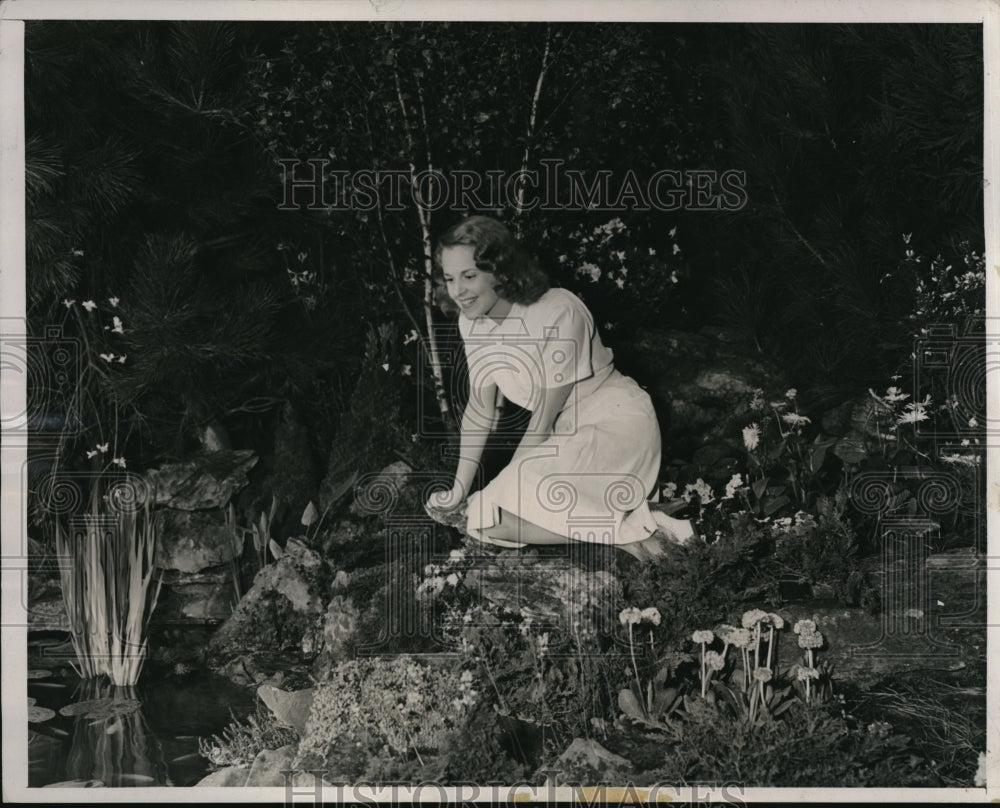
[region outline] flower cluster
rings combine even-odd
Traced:
[[[441,564],[432,563],[425,566],[424,571],[425,579],[418,584],[416,591],[418,598],[432,598],[442,593],[446,587],[457,588],[465,576],[468,566],[465,550],[459,549],[453,549],[446,560]]]

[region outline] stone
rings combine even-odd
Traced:
[[[245,784],[246,787],[284,787],[286,783],[286,778],[282,771],[291,771],[296,749],[294,743],[272,750],[265,749],[258,753],[252,765]]]
[[[613,573],[565,555],[560,557],[542,556],[536,551],[503,551],[491,558],[480,559],[466,574],[465,584],[486,600],[511,612],[524,612],[535,618],[565,625],[579,624],[583,630],[593,629],[599,623],[610,626],[612,618],[608,610],[611,604],[617,602],[619,582]],[[595,545],[598,552],[606,549]]]
[[[550,768],[558,770],[556,777],[557,783],[588,781],[607,780],[623,773],[631,771],[633,766],[629,760],[609,751],[594,739],[575,738],[570,745]]]
[[[246,785],[250,770],[246,768],[235,766],[229,766],[212,772],[194,784],[197,787],[243,787]]]
[[[376,473],[361,476],[356,485],[357,494],[350,507],[350,513],[356,516],[373,515],[371,514],[387,515],[392,512],[402,513],[416,505],[415,492],[411,491],[408,483],[413,470],[408,464],[402,461],[396,461]]]
[[[243,538],[241,533],[236,535],[226,523],[222,511],[208,512],[195,512],[170,508],[157,510],[154,517],[157,533],[156,565],[162,569],[172,569],[187,573],[194,573],[229,562],[241,554]]]
[[[180,621],[209,622],[221,622],[229,617],[233,612],[234,591],[230,581],[166,585],[162,587],[152,621],[159,623],[172,623]]]
[[[262,685],[257,689],[257,694],[280,722],[289,726],[296,730],[300,736],[304,734],[306,724],[315,693],[315,688],[289,692],[270,685]]]
[[[222,664],[236,656],[259,651],[280,652],[290,647],[300,647],[304,636],[314,628],[324,609],[321,580],[326,570],[324,562],[316,552],[297,539],[290,539],[281,558],[261,569],[257,574],[251,587],[232,614],[213,636],[209,644],[210,651]]]
[[[61,591],[61,586],[58,580],[52,579],[37,582],[29,575],[29,591],[28,630],[46,631],[50,630],[69,631],[70,627],[69,621]]]
[[[234,495],[248,483],[247,475],[258,460],[252,450],[227,451],[223,450],[203,453],[179,463],[167,464],[146,473],[147,482],[155,492],[154,503],[182,510],[200,510],[225,507]]]

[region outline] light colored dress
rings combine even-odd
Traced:
[[[657,529],[646,500],[656,496],[661,453],[660,431],[650,397],[631,379],[614,369],[612,351],[603,345],[586,304],[568,290],[553,287],[532,305],[514,304],[506,318],[499,323],[490,318],[458,318],[468,363],[471,396],[477,396],[485,385],[493,382],[508,400],[534,411],[545,388],[575,385],[555,422],[552,434],[525,457],[507,466],[488,485],[468,498],[468,533],[483,537],[500,519],[500,507],[534,524],[574,540],[608,544],[626,544],[646,539]]]

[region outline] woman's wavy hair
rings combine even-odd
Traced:
[[[461,245],[474,246],[475,267],[495,275],[497,295],[511,302],[526,305],[536,302],[550,287],[549,279],[536,262],[517,241],[509,229],[498,220],[484,216],[471,216],[452,226],[441,235],[433,254],[433,278],[435,303],[447,314],[458,314],[459,308],[448,295],[440,261],[441,253],[444,248]]]

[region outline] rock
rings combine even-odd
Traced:
[[[258,461],[251,450],[205,452],[181,463],[167,464],[146,473],[147,482],[155,489],[155,504],[182,510],[200,510],[224,507],[238,490],[246,486],[248,472]]]
[[[281,771],[291,771],[296,748],[293,743],[274,750],[265,749],[258,753],[252,765],[245,784],[246,787],[284,787],[286,783],[286,776]]]
[[[231,582],[226,580],[218,582],[164,585],[161,590],[153,620],[158,623],[171,623],[188,620],[199,622],[221,622],[231,616],[233,610],[234,592]]]
[[[576,622],[585,630],[611,626],[610,604],[617,601],[619,583],[613,573],[569,557],[542,557],[535,551],[505,551],[492,558],[482,559],[466,573],[465,584],[491,603],[516,613],[524,610],[534,618],[568,626]]]
[[[376,514],[387,514],[393,511],[404,512],[417,504],[415,494],[407,484],[414,469],[401,460],[384,467],[378,473],[361,476],[356,485],[357,496],[350,506],[350,513],[357,516]]]
[[[630,761],[609,751],[593,739],[576,738],[551,767],[559,771],[556,777],[557,783],[604,780],[613,779],[632,770],[633,766]]]
[[[258,695],[279,721],[295,729],[301,737],[304,733],[306,723],[315,693],[315,688],[289,692],[270,685],[261,685],[257,691]]]
[[[250,770],[246,768],[234,766],[230,766],[210,773],[195,784],[196,787],[242,787],[246,785]]]
[[[659,415],[663,442],[677,456],[688,456],[699,447],[712,443],[725,443],[737,449],[741,447],[741,429],[754,419],[749,404],[755,390],[764,389],[765,396],[783,394],[788,385],[780,370],[761,355],[751,351],[729,331],[709,330],[699,334],[649,328],[616,349],[616,365],[647,388]]]
[[[287,541],[283,557],[259,570],[250,589],[244,596],[233,613],[213,636],[209,645],[210,651],[224,663],[236,656],[259,651],[280,652],[291,646],[299,648],[307,632],[312,631],[323,609],[321,580],[327,570],[319,555],[297,539]]]
[[[195,512],[167,508],[156,511],[154,518],[157,532],[157,546],[156,565],[162,569],[172,569],[187,573],[194,573],[226,563],[239,556],[242,551],[242,533],[237,534],[226,524],[222,511],[208,512]]]
[[[29,592],[28,629],[44,631],[50,630],[69,631],[70,626],[63,599],[59,581],[55,579],[37,582],[29,575]]]

